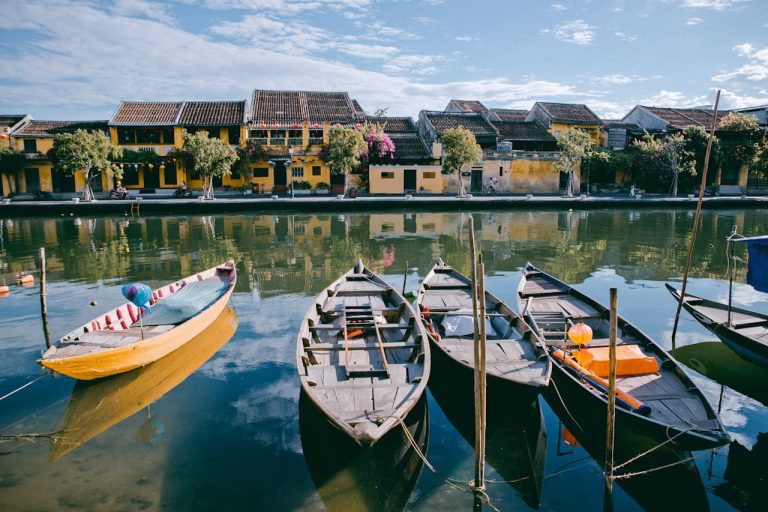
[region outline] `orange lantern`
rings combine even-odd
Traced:
[[[573,344],[582,345],[588,344],[592,340],[593,334],[592,328],[582,322],[580,322],[568,329],[568,337]]]
[[[319,126],[319,124],[318,123],[314,123],[312,126],[314,127],[312,128],[318,128]]]
[[[274,123],[273,126],[273,128],[279,128],[279,124],[278,123]]]
[[[4,133],[0,133],[0,139],[4,139],[8,138],[8,135]]]
[[[295,123],[292,126],[292,128],[296,129],[299,128],[299,124]]]
[[[263,122],[261,122],[258,124],[259,128],[266,128],[266,124]]]

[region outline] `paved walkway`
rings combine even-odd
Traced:
[[[677,208],[694,209],[698,198],[645,195],[639,199],[626,196],[580,196],[569,198],[558,196],[475,196],[464,198],[452,196],[363,196],[352,199],[347,197],[340,199],[336,196],[298,196],[294,198],[286,197],[222,195],[213,200],[157,198],[142,197],[129,200],[100,200],[91,202],[57,201],[0,201],[0,217],[25,216],[48,216],[64,214],[118,214],[129,213],[138,206],[139,213],[206,213],[240,211],[299,211],[321,213],[340,211],[373,211],[377,210],[426,211],[497,209],[586,209],[607,208],[611,209],[664,208]],[[768,207],[768,197],[761,196],[704,197],[703,208],[759,208]]]

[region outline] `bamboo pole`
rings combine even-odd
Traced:
[[[407,278],[409,267],[408,261],[406,261],[406,263],[404,273],[403,281],[402,294],[404,298],[406,293],[406,288]]]
[[[688,274],[692,258],[692,254],[695,243],[698,226],[701,212],[704,193],[706,185],[706,181],[712,145],[717,124],[717,120],[719,100],[721,91],[717,90],[713,118],[706,151],[697,205],[693,223],[691,241],[689,246],[680,295],[680,298],[677,306],[672,334],[672,349],[675,350],[675,340],[679,319],[680,313],[686,290]]]
[[[479,317],[478,321],[480,325],[479,341],[477,351],[480,358],[475,360],[478,368],[477,374],[479,378],[479,396],[475,399],[479,406],[475,407],[480,410],[478,416],[479,424],[479,431],[480,435],[477,441],[480,447],[476,449],[479,457],[478,466],[480,470],[480,478],[475,482],[479,482],[478,490],[485,489],[484,474],[484,463],[486,448],[486,360],[486,308],[484,278],[484,265],[481,253],[477,258],[478,296],[477,300],[480,306]]]
[[[616,372],[617,359],[616,354],[617,322],[617,288],[610,288],[610,311],[609,350],[609,376],[606,439],[606,452],[604,482],[604,511],[608,511],[613,510],[612,495],[614,451],[615,429]]]
[[[481,420],[482,414],[481,404],[480,373],[480,355],[479,351],[480,343],[479,335],[478,302],[476,255],[473,217],[470,213],[470,220],[469,224],[470,230],[471,277],[472,287],[471,285],[474,332],[474,368],[475,428],[475,477],[472,483],[472,489],[476,492],[482,492],[484,488],[484,428]]]
[[[47,317],[46,280],[46,261],[45,248],[41,247],[39,250],[40,266],[41,271],[40,284],[40,298],[43,332],[46,344],[46,348],[50,348],[51,344],[50,339],[50,334]]]

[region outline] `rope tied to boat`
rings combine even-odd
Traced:
[[[1,397],[0,396],[0,401],[1,401],[13,395],[29,386],[42,379],[52,374],[48,373],[44,373],[44,374],[29,382],[10,392]]]
[[[673,436],[669,437],[669,427],[666,428],[665,433],[667,436],[667,440],[629,459],[618,465],[614,466],[613,470],[617,470],[647,455],[660,448],[668,443],[672,442],[678,437],[694,429],[695,428],[691,428],[683,429]],[[654,471],[662,468],[654,468],[646,472]],[[642,474],[642,472],[638,472],[637,474]],[[673,465],[678,463],[674,463]]]

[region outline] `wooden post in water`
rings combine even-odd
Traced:
[[[44,336],[46,343],[46,348],[50,348],[51,344],[47,318],[46,285],[46,259],[44,246],[39,249],[40,267],[41,271],[40,282],[40,294],[41,312]]]
[[[609,341],[609,378],[608,395],[605,462],[604,486],[604,511],[613,511],[612,491],[613,475],[615,427],[616,363],[617,365],[616,349],[617,327],[617,288],[610,288],[610,318]]]
[[[406,261],[406,263],[404,273],[403,283],[402,294],[404,298],[406,293],[406,288],[407,278],[409,267],[408,261]]]
[[[672,334],[672,349],[675,350],[675,341],[679,318],[680,313],[685,294],[688,274],[692,258],[692,254],[695,242],[699,222],[706,182],[712,143],[717,125],[718,109],[720,95],[721,91],[717,90],[712,122],[706,151],[697,205],[693,223],[691,239],[687,255],[686,265],[684,271],[680,295],[680,299],[677,306]]]
[[[481,341],[480,323],[484,324],[484,317],[481,323],[478,316],[479,310],[478,301],[482,300],[484,305],[484,295],[478,296],[478,268],[475,245],[473,216],[470,214],[470,245],[471,261],[472,297],[474,332],[474,373],[475,449],[475,477],[471,488],[477,493],[482,492],[485,487],[484,483],[485,439],[485,399],[485,376],[481,372],[480,359],[484,360],[484,353],[482,357],[480,353]]]

